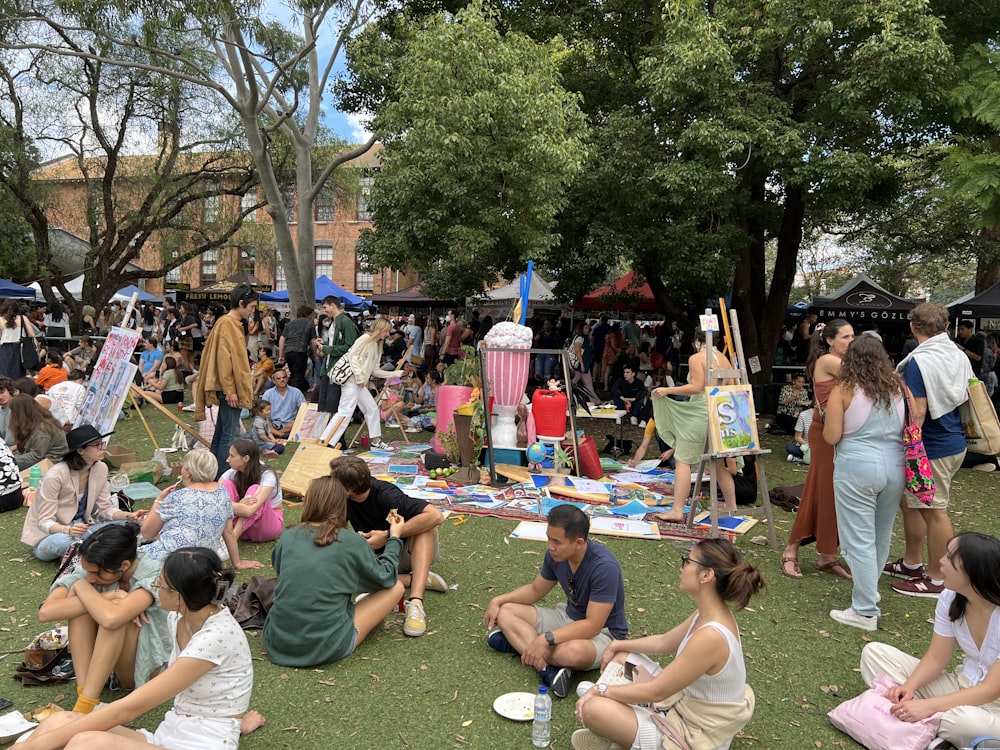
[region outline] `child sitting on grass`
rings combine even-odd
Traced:
[[[275,371],[275,365],[272,359],[272,352],[271,348],[263,345],[258,347],[258,360],[253,369],[252,376],[253,395],[257,395],[261,394]]]
[[[272,406],[267,399],[258,399],[254,405],[254,417],[251,430],[251,436],[261,451],[263,457],[275,457],[282,454],[285,449],[284,445],[285,441],[275,436],[272,432],[270,418]]]

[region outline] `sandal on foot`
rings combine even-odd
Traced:
[[[789,578],[798,579],[804,578],[798,563],[797,557],[781,557],[781,570],[782,574]],[[789,571],[788,564],[792,563],[791,571]]]
[[[832,574],[847,580],[853,580],[853,577],[838,560],[835,559],[823,564],[817,563],[817,569],[823,572]]]

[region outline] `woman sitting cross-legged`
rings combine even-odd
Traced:
[[[727,602],[733,602],[738,610],[745,608],[751,597],[765,585],[759,570],[745,562],[730,542],[720,539],[705,539],[694,546],[688,555],[681,557],[680,588],[694,598],[697,609],[690,617],[667,633],[628,641],[614,640],[608,645],[602,658],[602,670],[613,660],[623,662],[629,652],[677,655],[651,681],[609,686],[601,683],[589,689],[577,703],[577,718],[586,728],[575,731],[570,741],[574,750],[606,750],[612,746],[635,750],[670,750],[687,747],[729,749],[733,737],[751,720],[755,704],[753,691],[746,683],[746,670],[737,623]],[[638,704],[652,704],[650,709]]]
[[[54,462],[59,461],[67,452],[67,434],[60,423],[52,417],[50,412],[36,401],[34,397],[23,393],[17,393],[9,402],[10,415],[9,438],[16,446],[13,450],[13,456],[20,470],[28,468],[47,458]]]
[[[253,560],[241,561],[234,528],[232,522],[234,513],[229,491],[216,481],[217,459],[209,450],[193,450],[186,455],[180,469],[181,487],[176,484],[160,492],[142,523],[142,533],[145,538],[155,540],[143,549],[145,554],[157,560],[163,560],[171,552],[184,547],[196,546],[218,549],[223,542],[234,567],[238,569],[262,568],[262,563]]]
[[[26,514],[21,535],[21,542],[31,547],[33,555],[39,560],[50,561],[60,559],[76,538],[84,538],[96,530],[95,521],[136,520],[140,513],[121,511],[111,499],[108,484],[108,466],[104,463],[105,449],[103,437],[96,428],[90,425],[83,425],[63,434],[69,448],[61,460],[44,473],[34,501]]]
[[[404,520],[399,514],[390,519],[388,538],[382,554],[377,556],[365,538],[347,527],[347,495],[339,481],[327,475],[311,480],[306,493],[300,524],[285,530],[273,552],[271,561],[278,575],[273,604],[263,630],[268,659],[280,665],[300,667],[321,665],[344,658],[381,623],[403,596],[404,586],[398,580],[397,571]],[[353,603],[352,598],[357,592],[369,594]]]
[[[154,375],[147,379],[144,391],[145,397],[163,404],[177,404],[183,402],[185,379],[178,366],[177,360],[172,356],[166,356],[163,361],[163,366],[159,376]]]
[[[178,750],[223,750],[238,747],[241,730],[250,731],[264,722],[258,713],[248,710],[253,682],[251,654],[245,635],[222,601],[235,573],[230,569],[223,570],[215,552],[204,548],[183,548],[168,555],[158,580],[153,586],[167,615],[172,645],[168,666],[153,679],[126,696],[86,716],[75,712],[58,712],[45,719],[23,746],[24,750],[80,749],[113,747],[117,750],[147,749],[152,745]],[[126,729],[123,725],[172,698],[174,703],[155,732]]]
[[[885,643],[871,642],[864,647],[861,657],[861,674],[866,684],[871,685],[876,675],[884,674],[897,684],[885,694],[894,703],[891,713],[904,722],[920,721],[937,712],[943,713],[937,736],[959,748],[968,748],[976,737],[1000,735],[1000,590],[1000,539],[980,533],[963,531],[951,540],[940,562],[945,587],[937,602],[932,639],[921,660]],[[954,672],[947,671],[957,648],[963,657],[961,668]]]
[[[259,542],[272,541],[280,536],[283,528],[282,493],[279,481],[275,472],[261,464],[259,448],[254,440],[249,438],[239,438],[232,443],[227,462],[230,468],[220,476],[220,485],[228,491],[233,505],[235,535],[237,539]]]
[[[61,576],[53,583],[48,596],[38,612],[40,622],[68,621],[70,645],[76,674],[78,698],[73,710],[80,713],[90,713],[98,703],[100,694],[110,675],[114,673],[122,687],[129,689],[142,685],[159,672],[167,662],[171,647],[165,612],[160,607],[152,587],[160,571],[160,562],[137,552],[137,524],[105,525],[84,541],[80,548],[81,560],[75,569]],[[135,624],[141,617],[142,627]]]

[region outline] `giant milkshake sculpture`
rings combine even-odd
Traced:
[[[530,354],[533,338],[532,330],[528,327],[511,322],[497,323],[482,340],[487,348],[498,348],[504,351],[486,351],[486,375],[496,414],[491,433],[494,447],[503,448],[517,448],[517,440],[515,418],[516,410],[524,395],[530,368]]]

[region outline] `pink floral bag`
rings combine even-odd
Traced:
[[[906,412],[903,433],[905,476],[905,490],[926,506],[930,506],[936,493],[936,486],[927,454],[922,439],[922,428],[913,421],[913,399],[910,391],[904,384],[903,388],[906,401]]]

